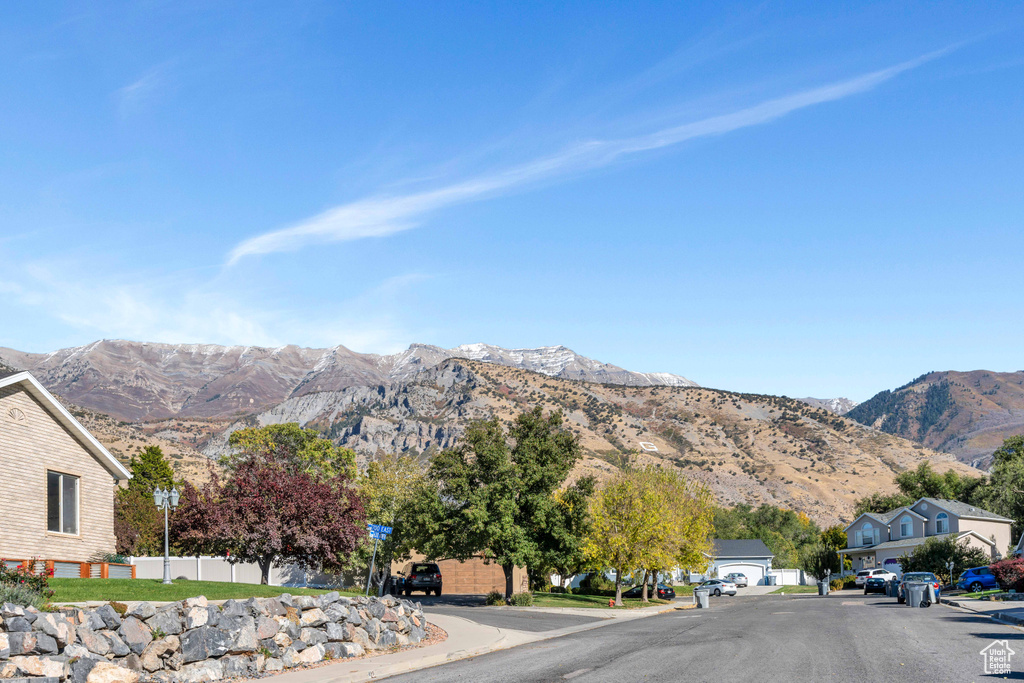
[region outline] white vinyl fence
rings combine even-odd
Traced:
[[[257,563],[231,563],[223,557],[205,556],[196,557],[170,557],[171,579],[182,578],[195,581],[211,581],[256,584],[261,583],[261,572]],[[312,586],[317,587],[342,587],[344,583],[344,576],[308,572],[298,565],[288,565],[284,567],[271,567],[269,578],[270,585],[290,587]],[[129,562],[136,567],[136,579],[163,579],[163,557],[132,557]]]

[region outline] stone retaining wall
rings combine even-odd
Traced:
[[[131,603],[122,615],[109,604],[92,610],[65,607],[55,614],[9,604],[0,605],[0,679],[27,678],[34,683],[67,680],[77,683],[103,683],[152,681],[162,683],[197,683],[235,677],[248,677],[330,659],[341,659],[419,642],[425,635],[426,624],[420,605],[388,596],[383,598],[343,597],[336,592],[318,596],[293,596],[285,594],[275,598],[226,601],[222,606],[209,605],[205,597],[191,598],[158,608],[147,602]]]

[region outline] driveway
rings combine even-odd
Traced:
[[[994,641],[1004,639],[1016,654],[1008,678],[1024,679],[1024,632],[944,605],[920,610],[899,605],[891,598],[846,591],[827,596],[769,596],[714,600],[709,610],[688,610],[633,620],[616,621],[603,627],[525,645],[391,679],[396,682],[451,681],[573,681],[577,683],[636,681],[822,681],[979,681],[985,679],[981,651]]]

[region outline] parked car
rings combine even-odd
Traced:
[[[858,572],[855,578],[855,586],[859,588],[863,588],[865,582],[868,577],[882,577],[887,581],[897,577],[896,575],[888,570],[884,569],[871,569],[869,570],[862,570]]]
[[[734,572],[726,575],[725,580],[729,581],[733,583],[738,587],[748,587],[748,578],[743,574],[738,572]]]
[[[988,566],[974,568],[968,569],[961,575],[956,585],[958,589],[975,592],[1000,588],[998,582]]]
[[[710,579],[699,585],[702,587],[707,587],[713,596],[719,596],[724,594],[734,596],[737,594],[737,588],[735,584],[730,581],[722,579]]]
[[[442,576],[438,565],[434,563],[424,563],[412,562],[407,565],[404,572],[405,578],[403,584],[404,596],[410,596],[413,591],[423,591],[427,596],[432,592],[439,596],[442,594]]]
[[[864,583],[864,594],[866,595],[870,593],[879,592],[884,594],[886,590],[887,579],[881,576],[868,576]]]
[[[657,589],[657,596],[659,599],[668,600],[674,599],[676,596],[674,589],[670,586],[659,583]],[[627,598],[641,598],[643,586],[642,584],[623,592],[622,597]],[[654,597],[649,588],[649,596]]]
[[[936,601],[940,598],[941,586],[938,579],[933,573],[927,572],[913,572],[904,574],[898,585],[897,602],[901,604],[905,603],[906,599],[906,582],[924,582],[931,583],[933,587]]]

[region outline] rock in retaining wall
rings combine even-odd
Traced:
[[[230,600],[219,606],[208,604],[205,597],[191,598],[158,608],[147,602],[132,603],[122,615],[108,604],[93,610],[63,608],[56,614],[10,604],[0,605],[0,678],[43,678],[81,683],[137,683],[141,681],[198,683],[236,677],[247,677],[325,660],[359,656],[368,650],[381,650],[417,643],[425,637],[425,620],[419,605],[389,596],[382,598],[344,597],[335,592],[317,596],[282,596],[264,599]]]

